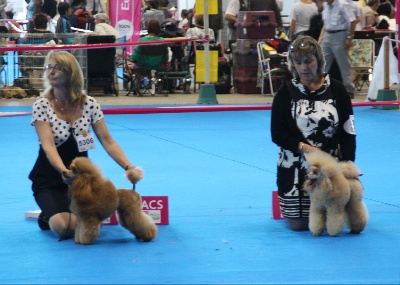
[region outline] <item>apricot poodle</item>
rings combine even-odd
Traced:
[[[345,223],[351,233],[360,233],[365,229],[368,219],[368,212],[366,207],[362,200],[363,196],[363,187],[359,179],[362,174],[352,161],[339,162],[329,154],[322,151],[315,151],[305,155],[309,167],[303,187],[306,192],[310,195],[311,204],[310,208],[309,227],[314,236],[320,235],[326,230],[330,236],[336,236],[340,234]]]
[[[71,173],[64,172],[64,175],[68,177],[71,183],[69,189],[71,200],[70,208],[72,213],[76,215],[77,219],[77,227],[75,233],[75,242],[81,244],[89,244],[94,242],[99,235],[102,223],[102,221],[109,217],[116,211],[119,222],[122,226],[128,230],[138,239],[145,241],[150,241],[156,237],[158,230],[152,218],[142,211],[142,202],[140,194],[134,190],[126,189],[117,189],[111,181],[103,177],[99,169],[93,164],[89,158],[83,157],[78,157],[73,160],[70,166]],[[125,175],[133,184],[142,179],[143,174],[139,167],[126,171]]]

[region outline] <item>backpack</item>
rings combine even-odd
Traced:
[[[71,27],[75,27],[76,28],[90,30],[94,31],[94,19],[92,15],[87,11],[83,8],[77,10],[71,15],[70,24],[71,22]]]

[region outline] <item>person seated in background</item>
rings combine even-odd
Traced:
[[[105,13],[99,13],[95,15],[94,16],[95,22],[95,26],[94,33],[91,34],[102,35],[110,35],[115,36],[116,39],[120,37],[118,31],[111,26],[109,16]]]
[[[147,57],[141,56],[140,49],[145,48],[151,48],[151,46],[143,46],[139,45],[135,47],[130,59],[132,63],[128,64],[124,74],[124,80],[129,82],[133,75],[133,70],[139,68],[143,67],[147,69],[154,69],[167,68],[169,64],[170,58],[170,54],[169,47],[165,46],[166,51],[159,56],[152,56]],[[161,27],[160,23],[157,19],[153,19],[148,22],[147,29],[148,34],[138,40],[139,42],[164,40],[164,38],[159,36],[161,31]],[[136,88],[139,88],[140,80],[135,80]],[[126,85],[127,83],[123,84]]]
[[[205,36],[204,24],[204,20],[203,15],[196,15],[195,18],[195,27],[191,28],[189,28],[186,32],[185,37],[188,38],[194,38],[203,39]],[[208,32],[209,40],[211,41],[215,40],[215,35],[213,30],[211,29],[210,28]]]
[[[161,67],[161,65],[167,65],[169,60],[169,56],[168,52],[167,52],[159,57],[154,57],[144,58],[140,56],[140,48],[152,48],[147,46],[136,46],[131,56],[131,61],[135,63],[136,66],[144,66],[149,69],[157,69]],[[164,38],[159,36],[161,31],[161,26],[158,20],[153,19],[148,22],[147,30],[148,34],[138,40],[139,42],[164,40]],[[167,50],[169,48],[165,47]]]
[[[69,18],[72,12],[71,5],[67,2],[60,2],[57,7],[59,15],[59,19],[57,20],[56,31],[57,34],[63,34],[72,33],[71,25],[70,20]],[[73,38],[66,37],[62,39],[62,43],[70,44],[73,42]]]
[[[10,33],[19,34],[20,32],[20,25],[17,21],[13,19],[14,17],[14,13],[11,11],[6,11],[6,18],[9,19],[6,24],[6,26],[8,29]]]
[[[196,27],[190,28],[186,31],[185,36],[187,38],[195,38],[200,40],[204,38],[206,35],[205,36],[204,24],[204,20],[203,15],[196,15],[195,18],[195,23]],[[186,47],[188,51],[189,57],[189,63],[194,63],[194,53],[195,55],[194,49],[191,42],[188,42],[187,47]],[[214,32],[211,28],[208,32],[209,40],[210,41],[215,41],[215,37]]]

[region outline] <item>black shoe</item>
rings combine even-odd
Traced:
[[[38,224],[41,230],[50,230],[49,221],[49,219],[41,213],[40,214],[38,218]]]

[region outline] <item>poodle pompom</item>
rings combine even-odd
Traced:
[[[351,161],[343,161],[339,163],[341,165],[344,176],[348,179],[358,179],[360,175],[361,176],[363,175],[355,164]]]
[[[133,167],[135,168],[128,169],[125,173],[125,175],[129,181],[133,184],[134,184],[142,179],[144,175],[142,169],[139,167]]]

